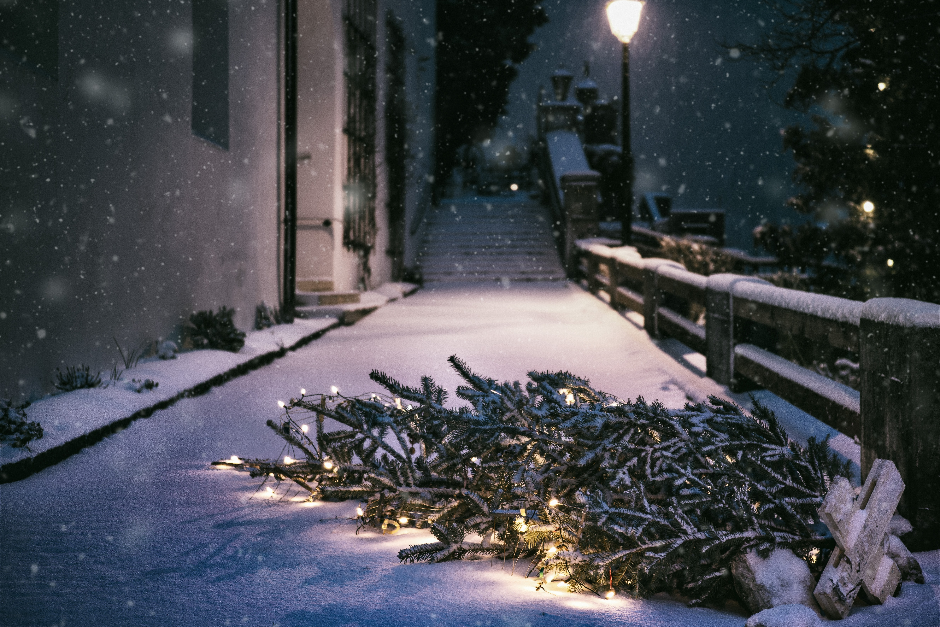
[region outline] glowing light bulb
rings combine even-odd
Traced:
[[[238,457],[234,455],[227,460],[226,459],[227,463],[232,464],[243,464],[242,460]]]
[[[552,546],[547,549],[547,553],[550,555],[557,553],[557,547]]]
[[[609,600],[614,598],[616,593],[613,589],[611,589],[606,592],[605,597]]]
[[[569,392],[566,396],[565,401],[567,405],[571,405],[575,404],[575,398],[573,394]]]
[[[866,213],[870,213],[874,211],[875,207],[874,203],[869,200],[867,200],[862,203],[862,207],[863,209]]]
[[[280,401],[277,401],[277,405],[281,408],[284,408],[286,404],[282,401],[278,400]]]
[[[510,185],[510,189],[513,191],[518,191],[519,187],[518,184],[514,183]]]
[[[887,88],[887,84],[884,82],[880,82],[879,81],[878,86],[879,91],[883,91]]]
[[[300,428],[303,433],[307,433],[309,430],[309,425],[305,424],[302,424]]]
[[[887,266],[889,267],[893,267],[895,262],[894,261],[893,259],[888,259],[887,262]]]
[[[273,496],[274,492],[274,490],[270,487],[269,486],[265,488],[265,489],[268,496]]]
[[[475,464],[479,464],[480,463],[480,459],[476,457],[472,457],[470,460],[471,462]]]
[[[413,410],[413,406],[410,404],[408,405],[407,406],[407,410],[409,411]]]
[[[408,520],[408,518],[406,517],[400,517],[398,520],[398,522],[402,525],[403,525],[407,524]]]
[[[356,513],[357,517],[361,517],[364,515],[364,511],[361,507],[357,507],[356,509]]]
[[[329,470],[333,469],[334,465],[330,460],[324,460],[323,464],[323,468],[327,470]]]
[[[339,390],[337,386],[333,385],[335,386],[331,386],[331,394],[334,395],[338,394]]]
[[[402,408],[401,399],[399,398],[395,398],[395,404],[397,409],[401,410]]]
[[[306,390],[303,388],[302,387],[300,391],[302,397],[306,395]]]
[[[553,498],[548,502],[549,507],[557,507],[559,503],[558,499],[557,498]]]
[[[288,456],[285,456],[283,462],[285,465],[289,465],[294,463],[298,460],[296,460]]]
[[[565,581],[559,581],[558,583],[557,581],[557,586],[560,588],[568,588],[568,583]]]

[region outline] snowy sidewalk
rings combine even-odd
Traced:
[[[353,326],[336,329],[301,349],[195,398],[188,398],[23,481],[0,485],[0,625],[7,625],[326,626],[577,626],[600,625],[742,627],[746,618],[739,610],[687,609],[681,601],[663,597],[642,601],[617,596],[613,601],[555,590],[537,591],[523,564],[490,560],[429,565],[402,565],[395,556],[399,549],[428,540],[428,532],[412,529],[390,537],[366,529],[355,535],[354,502],[302,504],[300,492],[284,485],[269,499],[247,474],[210,468],[210,462],[232,456],[279,457],[283,442],[263,424],[279,416],[277,401],[297,395],[302,386],[312,393],[336,387],[348,395],[379,391],[367,376],[375,368],[412,385],[427,374],[452,392],[459,379],[448,368],[446,358],[455,353],[479,373],[499,379],[524,380],[528,370],[567,370],[590,379],[596,387],[623,397],[657,399],[672,407],[722,389],[657,348],[640,326],[578,288],[561,282],[508,287],[440,286],[388,305]],[[928,586],[905,585],[903,595],[882,607],[857,608],[842,625],[940,625],[940,566],[936,552],[921,556]]]

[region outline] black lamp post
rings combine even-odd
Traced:
[[[629,42],[637,31],[644,2],[636,0],[610,0],[605,7],[612,32],[622,42],[622,100],[621,104],[622,128],[622,154],[621,158],[622,172],[622,197],[621,216],[622,232],[621,239],[625,245],[632,241],[632,208],[634,175],[630,131]]]

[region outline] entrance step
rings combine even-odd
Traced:
[[[296,300],[298,305],[330,306],[335,305],[353,304],[361,302],[361,294],[356,291],[345,292],[329,291],[318,292],[302,291],[298,290],[296,294]]]
[[[330,279],[304,278],[303,279],[299,278],[296,281],[296,292],[330,292],[334,291],[334,282]]]

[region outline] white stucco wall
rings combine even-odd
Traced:
[[[194,310],[231,306],[238,308],[236,322],[242,329],[253,325],[254,308],[259,302],[278,303],[277,104],[277,0],[233,0],[230,4],[230,148],[227,152],[191,134],[191,8],[188,2],[165,3],[158,11],[149,0],[72,0],[60,3],[58,80],[38,74],[7,56],[0,57],[0,153],[0,226],[0,395],[27,399],[50,389],[56,367],[86,363],[95,369],[108,370],[118,358],[113,336],[126,348],[154,339],[175,335],[179,324]]]

